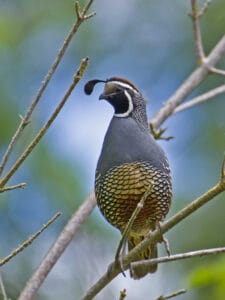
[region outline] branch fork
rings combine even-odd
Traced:
[[[205,55],[204,50],[201,33],[199,20],[201,16],[205,13],[211,1],[206,1],[202,8],[203,9],[199,9],[198,4],[198,0],[191,0],[192,12],[190,13],[193,23],[194,39],[195,43],[196,53],[198,61],[198,63],[200,66],[202,65],[206,67],[210,73],[225,76],[225,71],[223,70],[218,69],[213,66],[210,66],[208,59]]]
[[[87,15],[86,14],[86,13],[93,1],[94,0],[90,1],[90,5],[84,7],[84,8],[81,12],[79,1],[76,1],[75,4],[75,10],[76,16],[78,21],[83,21],[88,19],[96,15],[96,13],[94,12]]]

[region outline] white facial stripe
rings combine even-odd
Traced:
[[[128,109],[125,113],[115,114],[114,115],[114,116],[119,117],[125,117],[129,116],[129,115],[133,110],[133,104],[132,99],[129,93],[125,90],[124,93],[126,96],[128,100]]]
[[[138,91],[130,85],[126,83],[124,83],[120,81],[110,81],[113,83],[117,85],[119,85],[125,88],[127,88],[137,93]]]

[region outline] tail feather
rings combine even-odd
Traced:
[[[139,279],[145,276],[149,273],[153,273],[157,271],[157,264],[153,264],[155,265],[147,266],[141,266],[133,268],[132,273],[130,272],[131,277],[135,279]],[[137,260],[140,260],[157,258],[158,254],[157,248],[157,244],[151,244],[146,250],[142,252]],[[132,237],[128,239],[128,248],[129,252],[131,250],[145,238],[144,236],[139,236],[141,237],[135,238]]]

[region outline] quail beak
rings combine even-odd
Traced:
[[[108,99],[108,95],[103,93],[99,96],[99,100],[103,100],[103,99],[107,100]]]

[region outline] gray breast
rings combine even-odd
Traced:
[[[113,167],[126,163],[133,162],[148,161],[153,166],[164,172],[169,173],[168,161],[163,151],[155,141],[151,135],[148,129],[142,128],[138,124],[133,118],[129,117],[125,118],[121,118],[113,117],[110,124],[105,137],[100,157],[97,166],[97,173],[105,174],[106,171]]]

